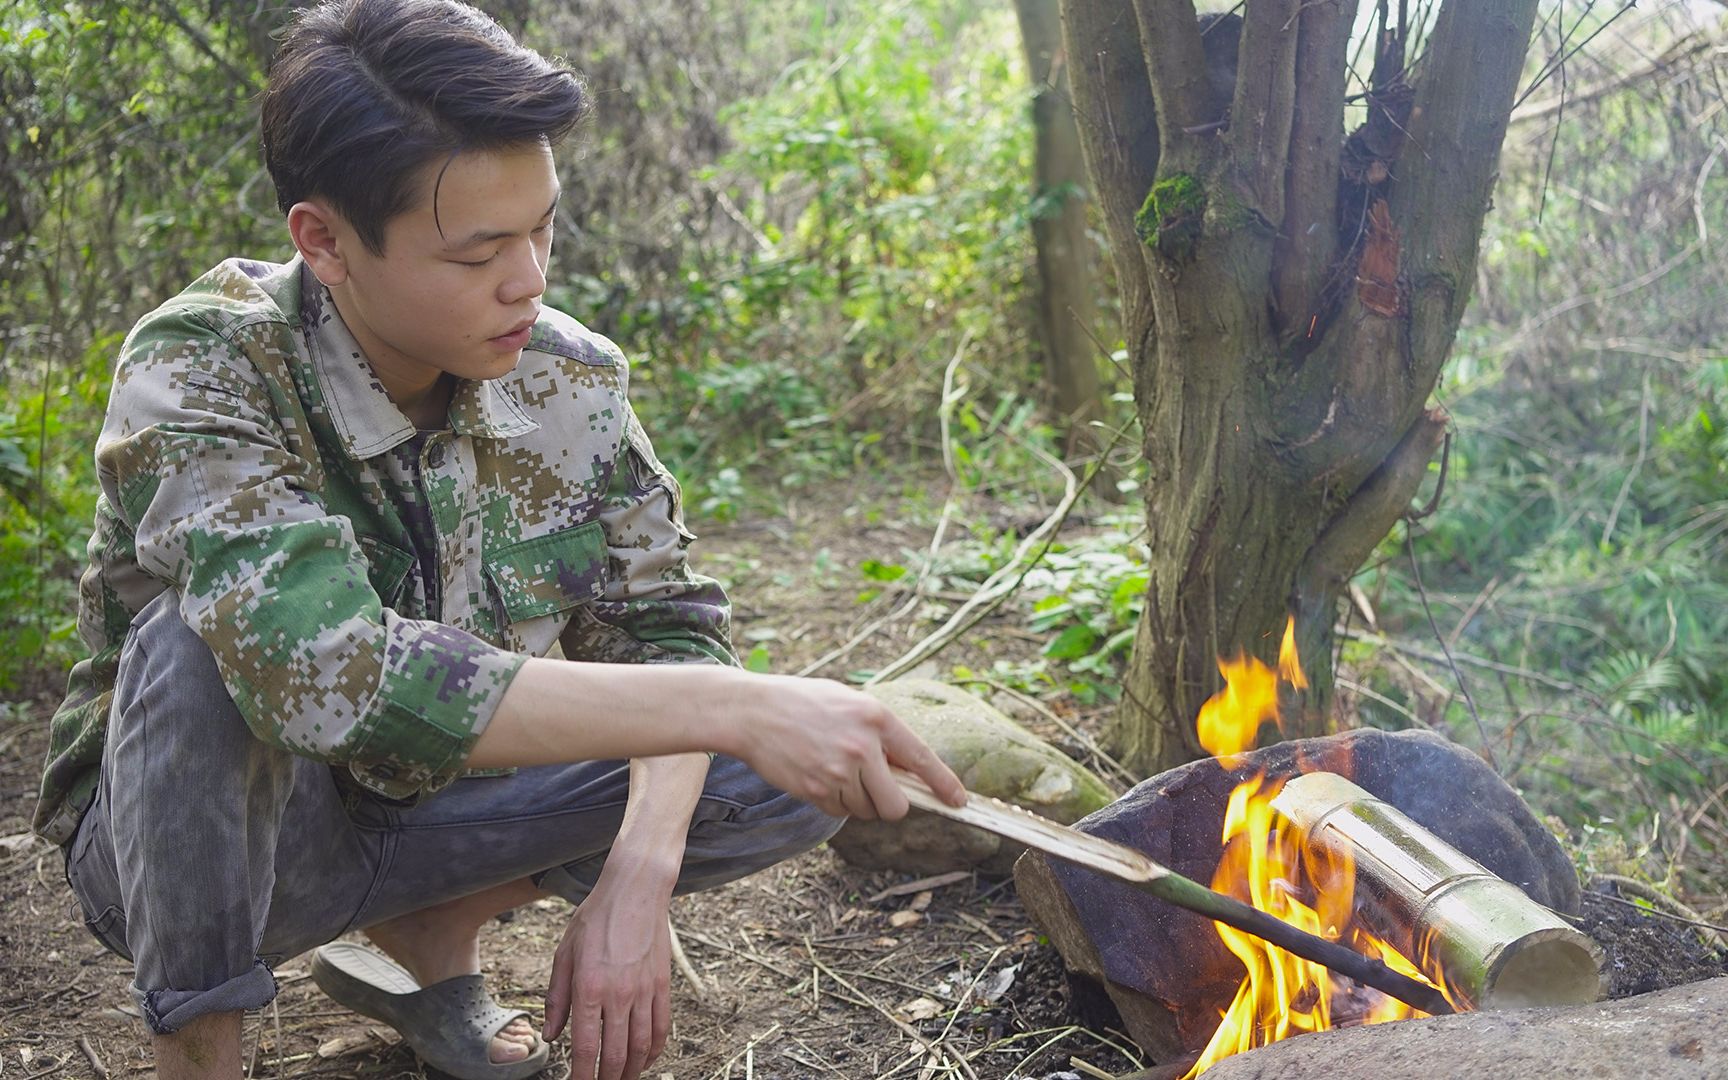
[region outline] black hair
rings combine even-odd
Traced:
[[[415,205],[414,174],[431,160],[450,160],[465,149],[497,149],[543,141],[556,145],[587,115],[591,101],[579,78],[565,66],[519,44],[489,16],[457,0],[328,0],[295,16],[273,61],[261,104],[264,160],[285,213],[298,201],[321,196],[352,225],[365,247],[381,256],[386,223]]]

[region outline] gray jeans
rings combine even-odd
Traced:
[[[510,776],[464,778],[415,806],[395,804],[339,783],[330,767],[268,745],[251,733],[225,690],[209,650],[181,620],[172,590],[150,603],[134,622],[122,655],[98,794],[68,850],[67,875],[93,934],[135,965],[134,994],[153,1032],[170,1034],[201,1014],[261,1007],[276,995],[272,965],[351,930],[527,876],[547,891],[579,904],[593,886],[621,820],[628,789],[628,763],[608,760],[522,769]],[[737,759],[715,759],[689,829],[678,893],[727,883],[818,845],[841,823],[769,786]]]

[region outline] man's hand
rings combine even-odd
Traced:
[[[939,798],[956,806],[964,804],[967,793],[958,778],[910,729],[876,698],[830,680],[784,676],[758,676],[766,693],[761,694],[738,754],[767,781],[835,816],[896,820],[908,813],[909,803],[888,768],[895,765],[923,778]]]
[[[556,951],[547,998],[545,1038],[552,1041],[568,1026],[571,1034],[571,1080],[635,1080],[661,1053],[669,1032],[670,941],[668,919],[669,893],[660,885],[645,885],[648,895],[632,886],[629,873],[611,874],[610,860],[594,890],[575,912]]]

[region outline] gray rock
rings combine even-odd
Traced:
[[[1111,792],[1091,771],[1036,738],[983,700],[962,689],[929,679],[904,678],[869,688],[938,754],[972,791],[1019,805],[1058,822],[1071,823],[1109,803]],[[828,843],[844,860],[865,868],[927,874],[973,868],[988,874],[1007,874],[1023,849],[994,835],[916,810],[901,822],[850,821]]]
[[[1303,1035],[1223,1061],[1205,1073],[1207,1080],[1286,1080],[1309,1076],[1340,1080],[1433,1080],[1443,1077],[1492,1077],[1496,1080],[1558,1080],[1562,1078],[1662,1078],[1666,1080],[1717,1080],[1728,1075],[1728,976],[1629,998],[1585,1006],[1461,1014]]]
[[[1250,753],[1231,771],[1210,760],[1191,763],[1143,782],[1122,798],[1078,823],[1077,828],[1132,846],[1182,875],[1209,884],[1220,856],[1220,833],[1229,790],[1261,770],[1274,780],[1317,769],[1342,773],[1545,905],[1565,913],[1579,910],[1576,872],[1560,847],[1509,786],[1476,756],[1432,733],[1361,730],[1321,738],[1280,743]],[[1210,921],[1122,884],[1037,853],[1028,853],[1015,868],[1019,896],[1071,969],[1105,986],[1133,1037],[1155,1061],[1170,1061],[1203,1048],[1243,976],[1239,962],[1225,950]]]

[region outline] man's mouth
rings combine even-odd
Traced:
[[[494,344],[505,347],[518,348],[525,346],[530,338],[535,319],[529,318],[519,323],[513,328],[505,333],[489,339]]]

